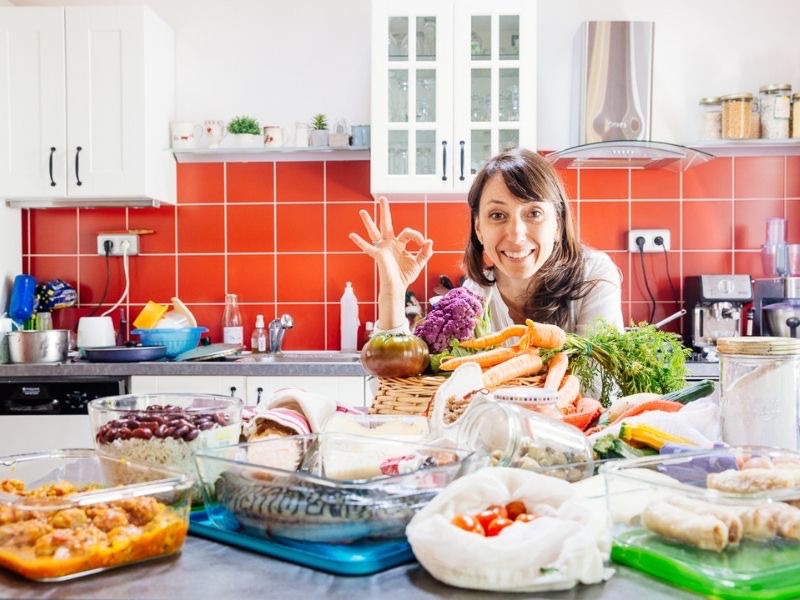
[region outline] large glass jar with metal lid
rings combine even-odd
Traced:
[[[790,135],[791,101],[791,85],[787,83],[780,84],[770,84],[762,86],[759,90],[759,95],[761,130],[761,137],[769,139],[786,139]]]
[[[763,445],[795,450],[800,449],[800,425],[798,421],[798,406],[800,402],[800,339],[779,337],[744,337],[718,338],[717,349],[720,361],[720,388],[721,436],[723,441],[732,445]]]
[[[800,139],[800,93],[794,93],[792,99],[792,138]]]
[[[571,481],[576,481],[593,475],[594,464],[592,447],[584,433],[577,428],[513,402],[480,399],[472,402],[459,421],[458,447],[487,452],[493,465],[522,468]]]
[[[700,139],[705,140],[717,140],[721,138],[721,125],[722,121],[721,100],[718,96],[702,97],[699,102],[700,108]]]
[[[721,98],[722,108],[722,139],[746,139],[750,136],[751,126],[751,116],[753,97],[751,93],[742,92],[744,93],[729,94]]]

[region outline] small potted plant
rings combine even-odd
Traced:
[[[310,133],[310,146],[329,146],[329,136],[327,120],[325,115],[321,113],[312,116],[311,125],[312,129]]]
[[[258,120],[254,118],[246,116],[235,116],[229,123],[227,128],[232,140],[234,146],[254,147],[263,145],[261,130]]]

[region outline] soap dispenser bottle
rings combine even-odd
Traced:
[[[358,303],[351,282],[348,281],[340,301],[340,305],[341,317],[340,321],[341,335],[341,351],[346,352],[355,352],[357,349],[357,336],[359,324],[358,307]]]
[[[257,314],[255,326],[251,336],[251,349],[252,353],[263,353],[267,351],[268,338],[265,326],[263,314]]]

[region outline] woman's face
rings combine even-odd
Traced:
[[[552,254],[559,228],[555,205],[551,202],[522,201],[509,191],[499,173],[488,178],[480,198],[479,213],[475,223],[476,232],[488,259],[493,265],[498,283],[505,277],[516,280],[528,280],[536,273]]]

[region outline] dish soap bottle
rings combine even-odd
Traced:
[[[225,306],[223,314],[223,342],[227,344],[243,344],[243,326],[242,319],[238,303],[238,298],[236,294],[230,293],[225,295]]]
[[[341,317],[340,321],[341,337],[341,351],[346,352],[355,352],[357,349],[357,336],[359,324],[358,309],[358,303],[351,282],[348,281],[343,294],[340,300],[340,305]]]
[[[263,353],[267,351],[267,335],[264,323],[264,318],[262,314],[257,314],[255,326],[251,336],[251,349],[252,353]]]

